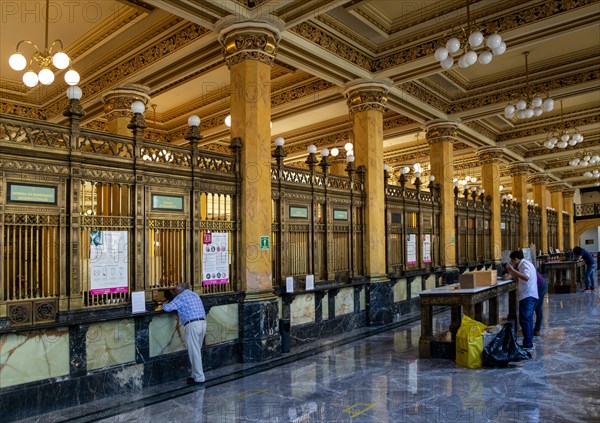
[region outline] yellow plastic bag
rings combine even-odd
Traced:
[[[456,364],[470,368],[478,368],[482,367],[483,336],[486,326],[482,323],[478,322],[465,315],[456,336]]]

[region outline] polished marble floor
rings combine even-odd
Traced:
[[[28,420],[44,422],[60,421],[145,422],[384,422],[600,422],[600,292],[592,293],[563,294],[547,297],[542,335],[534,340],[533,359],[506,368],[490,369],[465,369],[448,360],[418,359],[418,344],[420,329],[418,322],[375,334],[348,344],[327,347],[321,352],[268,369],[258,365],[208,372],[206,387],[190,387],[179,381],[155,387],[127,396],[120,396]],[[448,311],[436,316],[435,324],[438,331],[447,330]],[[246,375],[235,379],[225,375],[237,373]]]

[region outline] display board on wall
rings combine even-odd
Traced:
[[[102,231],[92,230],[90,233],[90,265],[91,269],[90,292],[91,295],[97,295],[128,292],[128,231]]]
[[[19,183],[8,182],[7,187],[8,192],[7,197],[8,202],[23,203],[42,204],[55,205],[57,201],[56,195],[57,191],[57,186],[51,186]]]
[[[229,263],[228,240],[228,233],[223,233],[213,232],[210,237],[204,236],[203,241],[202,279],[203,286],[221,284],[227,284],[229,281]]]

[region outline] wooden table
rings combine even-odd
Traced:
[[[543,264],[548,277],[548,293],[552,294],[557,293],[575,293],[578,289],[578,282],[582,289],[585,285],[584,277],[585,275],[585,263],[582,261],[550,261]]]
[[[434,340],[433,327],[433,317],[432,310],[434,306],[451,306],[451,322],[450,326],[451,338],[450,344],[455,345],[456,334],[461,324],[463,311],[468,316],[478,321],[482,321],[482,306],[485,301],[489,301],[489,325],[498,325],[499,317],[498,298],[502,295],[508,293],[509,297],[509,308],[508,319],[516,322],[517,314],[517,298],[516,283],[510,279],[505,281],[498,279],[498,285],[468,289],[460,289],[459,284],[454,284],[419,292],[421,303],[421,335],[419,343],[419,358],[447,358],[432,355],[431,346]]]

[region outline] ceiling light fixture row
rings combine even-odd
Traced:
[[[577,153],[575,158],[569,161],[569,165],[573,167],[581,166],[586,167],[590,165],[595,165],[596,163],[600,163],[600,155],[587,151],[583,151],[585,152]]]
[[[559,127],[555,127],[548,134],[544,143],[544,146],[549,149],[556,147],[563,149],[570,145],[570,146],[574,146],[584,141],[583,135],[579,133],[578,129],[574,127],[569,128],[565,128],[564,121],[562,101],[561,102],[561,122]]]
[[[506,106],[504,110],[505,117],[508,119],[518,119],[522,120],[540,116],[542,113],[552,111],[554,107],[554,101],[547,92],[543,99],[544,94],[538,92],[532,93],[529,85],[528,64],[528,58],[529,52],[524,52],[525,60],[526,79],[525,98],[518,98]]]
[[[498,33],[491,34],[486,40],[482,32],[477,29],[471,30],[471,26],[476,27],[475,22],[471,22],[469,4],[468,0],[466,5],[467,17],[467,28],[461,27],[459,33],[447,40],[445,46],[437,48],[434,54],[436,59],[444,70],[448,70],[454,65],[455,61],[453,55],[462,51],[462,55],[459,57],[458,62],[459,67],[466,68],[474,64],[478,61],[482,64],[489,64],[495,55],[502,55],[506,50],[506,44]],[[478,54],[475,50],[484,44],[485,40],[485,49]]]
[[[45,42],[45,48],[42,53],[35,43],[29,40],[23,40],[18,43],[16,48],[16,52],[9,57],[9,64],[12,69],[16,71],[20,71],[28,67],[28,69],[22,77],[23,83],[28,87],[34,87],[39,83],[46,85],[53,84],[55,77],[54,73],[50,68],[51,64],[60,71],[69,67],[71,63],[71,59],[63,50],[63,44],[60,39],[54,40],[50,46],[48,46],[49,6],[49,0],[46,1]],[[78,84],[80,80],[79,74],[72,67],[64,74],[65,82],[69,85],[74,86]],[[22,43],[31,45],[36,50],[28,61],[19,49]],[[38,64],[40,69],[36,72],[32,66],[34,61]],[[60,46],[57,52],[54,48]]]

